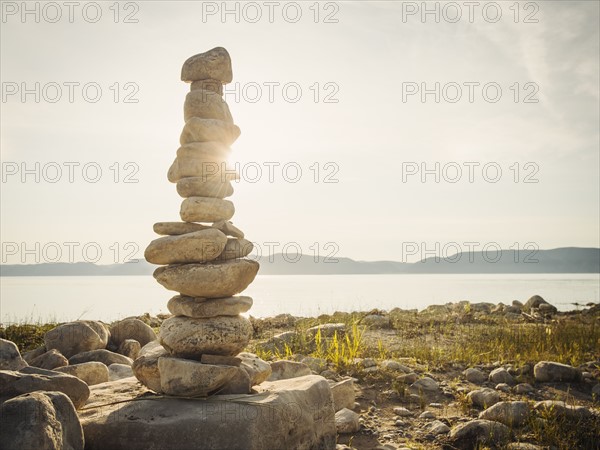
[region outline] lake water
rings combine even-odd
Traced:
[[[512,274],[484,275],[399,275],[259,275],[254,282],[243,294],[254,297],[254,305],[250,312],[254,317],[265,317],[285,313],[301,316],[315,316],[336,311],[363,311],[375,308],[389,310],[395,307],[406,309],[423,309],[429,305],[465,300],[509,303],[513,300],[525,301],[536,293],[562,310],[576,309],[571,303],[599,302],[600,278],[599,274],[536,274],[516,275]],[[165,313],[167,300],[175,294],[162,288],[151,276],[80,277],[0,277],[0,319],[4,324],[13,322],[64,321],[80,319],[94,319],[111,321],[132,315]]]

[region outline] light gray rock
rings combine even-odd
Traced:
[[[137,340],[133,339],[125,339],[119,346],[117,351],[118,353],[134,360],[138,357],[141,349],[141,345]]]
[[[312,373],[310,368],[307,365],[300,362],[285,360],[279,360],[270,363],[272,371],[267,380],[270,381],[274,381],[288,379],[308,375]]]
[[[562,401],[547,400],[538,402],[534,406],[534,410],[558,417],[565,417],[569,419],[576,419],[574,420],[586,419],[592,417],[592,412],[587,408],[583,406],[579,406],[569,405]]]
[[[480,370],[476,368],[467,368],[463,373],[467,381],[468,381],[475,384],[480,384],[484,383],[487,379],[488,377]]]
[[[234,259],[242,258],[250,254],[254,248],[253,243],[245,239],[229,238],[222,252],[216,259],[218,261]]]
[[[371,328],[390,328],[390,319],[388,315],[371,314],[366,316],[362,319],[361,324],[362,324]]]
[[[238,367],[234,367],[236,371],[235,375],[221,388],[215,393],[221,395],[242,394],[250,394],[252,389],[252,382],[248,373],[244,368]]]
[[[240,129],[235,124],[220,120],[212,119],[205,119],[197,117],[192,117],[185,125],[180,137],[180,144],[182,145],[193,142],[217,141],[227,146],[232,145],[240,135]]]
[[[507,443],[510,439],[511,433],[508,427],[498,422],[478,419],[457,425],[451,430],[449,439],[456,448],[461,449],[471,449],[480,448],[477,446],[486,446],[499,447]]]
[[[106,382],[109,380],[109,373],[108,368],[104,363],[94,361],[70,365],[55,369],[55,371],[74,376],[85,382],[89,386],[90,386]]]
[[[224,250],[228,241],[227,237],[220,231],[213,228],[209,228],[204,230],[175,236],[166,236],[153,240],[148,246],[145,251],[144,256],[147,261],[153,264],[160,264],[164,265],[171,264],[198,263],[206,262],[216,259]]]
[[[0,370],[19,370],[24,367],[28,365],[26,361],[22,358],[20,353],[15,343],[11,341],[0,338]]]
[[[143,347],[140,351],[140,356],[133,362],[132,369],[134,375],[142,384],[154,392],[161,393],[161,382],[160,373],[158,365],[158,360],[160,357],[169,355],[166,349],[163,348],[158,341],[154,341]]]
[[[520,427],[524,425],[529,418],[530,412],[529,406],[527,402],[519,401],[504,401],[496,403],[479,414],[479,419],[491,420],[502,423],[511,428]]]
[[[360,429],[360,425],[359,421],[360,415],[347,408],[344,408],[339,411],[335,413],[335,423],[337,432],[341,434],[355,433]]]
[[[158,360],[158,366],[160,374],[162,392],[168,395],[192,397],[205,396],[221,387],[234,377],[237,371],[237,367],[228,366],[203,364],[197,361],[171,357],[160,357]]]
[[[0,406],[0,417],[2,417],[2,425],[0,429],[0,447],[6,450],[22,450],[26,449],[47,450],[84,450],[84,437],[82,428],[72,402],[66,395],[60,392],[33,392],[10,399]]]
[[[511,389],[510,386],[506,383],[498,383],[495,387],[495,388],[497,391],[501,391],[506,393],[510,393]]]
[[[380,365],[384,369],[394,371],[400,371],[406,373],[410,373],[413,371],[408,367],[406,366],[401,364],[397,361],[393,360],[383,360]]]
[[[87,384],[78,378],[70,375],[53,371],[31,367],[24,367],[19,372],[13,371],[0,371],[0,397],[7,399],[10,398],[36,391],[58,391],[67,395],[73,403],[76,409],[81,408],[89,396],[90,392]]]
[[[505,383],[510,385],[515,384],[515,380],[505,368],[500,367],[491,371],[489,377],[489,381],[496,383]]]
[[[180,216],[183,221],[190,222],[214,222],[222,220],[227,220],[231,219],[235,212],[234,204],[230,201],[217,198],[203,197],[190,197],[183,200],[180,210]]]
[[[450,432],[452,430],[447,425],[439,420],[435,420],[429,424],[429,432],[434,435],[446,434]]]
[[[520,383],[514,387],[514,392],[518,394],[528,394],[526,393],[534,392],[534,389],[530,384],[526,383]]]
[[[57,349],[52,349],[37,357],[32,360],[30,364],[31,366],[38,367],[44,369],[51,370],[68,365],[68,361]]]
[[[241,366],[239,366],[248,372],[251,381],[251,385],[254,386],[264,382],[271,374],[271,365],[254,354],[247,352],[242,352],[236,356],[241,359]]]
[[[133,363],[132,359],[114,352],[104,349],[100,349],[80,353],[69,358],[69,364],[79,364],[92,361],[100,362],[108,366],[115,363],[124,364],[131,366]]]
[[[211,177],[212,178],[200,177],[188,177],[179,179],[177,182],[176,188],[179,195],[184,198],[193,197],[207,197],[223,199],[232,195],[234,191],[232,184],[229,180],[222,180],[221,176]]]
[[[240,316],[220,316],[215,318],[199,319],[184,317],[171,317],[162,323],[159,334],[159,341],[173,356],[199,360],[203,353],[230,356],[236,355],[247,345],[253,332],[252,325],[247,318]]]
[[[45,345],[47,350],[56,349],[67,358],[69,358],[79,353],[98,349],[102,349],[106,347],[109,339],[109,333],[106,327],[102,323],[93,321],[77,321],[60,325],[46,333],[44,337]]]
[[[493,389],[487,388],[483,388],[469,392],[467,395],[468,400],[475,406],[481,408],[487,408],[491,406],[500,401],[500,397],[497,391]]]
[[[554,306],[550,304],[540,296],[539,295],[535,295],[530,298],[529,298],[525,304],[522,309],[527,312],[531,312],[531,310],[536,308],[540,308],[541,305],[548,305],[550,306],[550,310],[555,312],[558,310]]]
[[[46,349],[44,345],[41,346],[36,348],[36,349],[23,353],[22,357],[28,364],[34,359],[46,353]],[[9,369],[7,370],[11,370],[13,369]]]
[[[251,307],[253,302],[251,297],[243,296],[239,296],[211,299],[197,298],[178,295],[170,299],[167,305],[170,312],[176,316],[183,316],[195,318],[206,318],[220,316],[235,316],[248,311]]]
[[[411,411],[404,407],[394,407],[393,410],[394,414],[395,414],[400,417],[412,417],[413,415],[413,413]]]
[[[411,392],[418,393],[422,391],[425,392],[435,392],[439,391],[439,385],[436,381],[429,377],[423,377],[412,384],[409,389]]]
[[[534,377],[537,382],[574,382],[581,381],[582,378],[580,370],[574,367],[556,362],[546,361],[540,361],[534,367]]]
[[[411,384],[417,381],[419,377],[420,376],[413,372],[408,372],[410,373],[398,375],[396,378],[397,381],[404,384]]]
[[[192,117],[196,117],[208,119],[218,119],[229,123],[233,123],[233,119],[231,113],[227,104],[219,94],[206,90],[194,90],[187,93],[184,105],[184,121],[188,122]]]
[[[166,266],[157,268],[153,274],[155,279],[167,289],[176,291],[183,295],[194,297],[213,298],[229,297],[241,292],[254,280],[260,265],[255,261],[244,259],[232,260],[206,263],[202,264],[190,264],[174,266]]]
[[[435,413],[431,411],[423,411],[419,416],[420,419],[435,419],[436,417]]]
[[[221,47],[216,47],[208,51],[192,56],[185,61],[182,67],[181,76],[181,80],[187,82],[208,79],[221,81],[224,84],[230,83],[233,77],[231,59],[229,54],[225,48]]]
[[[345,408],[349,409],[353,409],[356,398],[354,388],[353,378],[348,378],[338,382],[332,382],[330,386],[333,398],[334,405],[335,411],[339,411]]]
[[[134,376],[131,365],[114,363],[108,366],[109,376],[109,381],[114,381]]]
[[[172,398],[163,398],[158,401],[151,398],[144,399],[145,388],[131,378],[95,386],[85,411],[81,411],[80,416],[86,437],[86,450],[126,449],[131,450],[153,450],[173,448],[174,443],[185,443],[186,450],[215,449],[271,450],[290,449],[306,450],[313,449],[331,450],[335,448],[336,434],[331,394],[327,381],[320,376],[308,376],[273,382],[266,382],[256,387],[257,393],[252,395],[212,396],[205,400],[195,400]],[[101,406],[101,415],[94,407]],[[123,420],[133,416],[137,420]]]
[[[345,335],[347,327],[345,323],[325,323],[327,324],[322,324],[311,327],[306,330],[306,335],[310,337],[314,337],[319,333],[322,338],[331,338],[335,335],[341,337]]]

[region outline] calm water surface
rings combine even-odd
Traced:
[[[254,297],[254,305],[250,312],[254,317],[264,317],[284,313],[303,316],[312,316],[337,311],[369,310],[375,308],[387,310],[397,307],[405,309],[422,309],[430,305],[462,300],[510,303],[514,300],[526,301],[531,295],[538,294],[562,310],[576,309],[571,303],[599,302],[600,280],[599,274],[543,274],[453,275],[259,275],[254,282],[243,294]],[[166,290],[150,276],[88,277],[0,277],[0,319],[4,324],[9,322],[90,319],[109,321],[146,312],[153,314],[167,312],[166,303],[174,293]]]

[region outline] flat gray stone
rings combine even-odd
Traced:
[[[272,371],[267,380],[270,381],[274,381],[287,379],[309,375],[312,373],[310,368],[305,364],[300,362],[285,360],[278,360],[270,363]]]
[[[0,397],[6,399],[29,393],[36,391],[57,391],[66,394],[71,400],[77,410],[84,404],[90,393],[87,384],[78,378],[64,373],[32,367],[25,367],[18,372],[14,371],[0,371]]]
[[[184,448],[188,450],[212,449],[267,450],[293,449],[302,450],[335,450],[336,434],[331,394],[327,381],[319,376],[307,376],[274,382],[266,382],[256,387],[257,393],[249,395],[213,396],[206,399],[180,399],[174,398],[146,399],[140,398],[148,391],[137,382],[127,379],[95,386],[85,411],[79,413],[85,435],[87,450],[162,450],[170,448]]]
[[[69,358],[69,364],[78,364],[93,361],[101,362],[108,366],[115,363],[132,365],[133,361],[132,359],[114,352],[104,349],[94,350],[80,353]]]
[[[55,369],[55,371],[74,376],[80,379],[90,386],[106,382],[109,380],[109,374],[108,367],[103,363],[95,361],[85,362],[85,363],[69,365]]]
[[[191,397],[206,396],[210,393],[215,391],[223,386],[236,375],[238,368],[233,366],[213,365],[205,364],[195,361],[185,359],[169,357],[159,357],[158,364],[161,380],[161,386],[162,392],[168,395]]]

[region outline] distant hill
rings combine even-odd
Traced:
[[[264,257],[258,259],[261,265],[260,274],[267,275],[324,274],[476,274],[485,273],[600,273],[600,249],[570,247],[549,250],[527,251],[504,250],[498,255],[492,252],[486,257],[480,252],[456,254],[445,259],[428,258],[417,263],[405,263],[394,261],[356,261],[349,258],[341,258],[331,259],[320,257],[315,260],[314,256],[303,255],[293,260],[280,254],[275,254],[271,259]],[[107,276],[130,275],[150,275],[156,267],[143,260],[136,263],[101,265],[83,262],[75,263],[54,263],[23,265],[0,265],[0,276]]]

